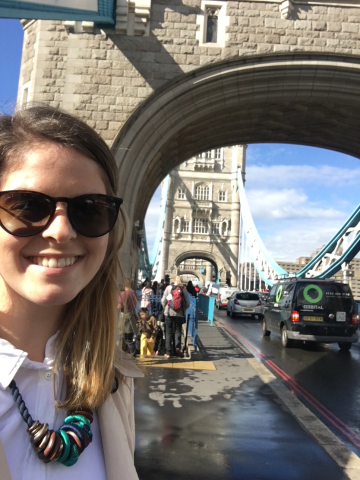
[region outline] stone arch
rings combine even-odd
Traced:
[[[127,121],[116,138],[112,147],[119,165],[120,179],[119,192],[124,198],[124,207],[132,224],[138,221],[141,228],[147,207],[155,190],[167,173],[187,159],[202,151],[225,146],[246,143],[292,143],[332,149],[360,158],[360,57],[337,54],[295,52],[254,56],[247,56],[212,64],[198,69],[177,78],[158,90],[139,106]]]
[[[205,276],[200,272],[196,270],[189,269],[185,269],[183,270],[179,270],[179,274],[180,276],[189,274],[193,275],[197,277],[199,281],[201,281],[204,286],[205,284]]]
[[[221,269],[225,268],[227,272],[230,271],[229,266],[223,262],[221,258],[214,254],[205,251],[189,250],[190,251],[180,253],[175,259],[174,264],[178,269],[179,265],[184,261],[188,259],[200,259],[205,260],[209,262],[214,266],[216,278],[219,278],[219,274]]]

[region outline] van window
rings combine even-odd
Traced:
[[[240,293],[236,294],[236,299],[239,300],[259,300],[259,295],[255,293],[245,292]]]
[[[349,285],[341,284],[311,283],[309,280],[309,283],[300,283],[297,295],[298,304],[306,308],[319,309],[329,309],[339,311],[351,312],[353,308],[353,298]]]
[[[269,301],[271,302],[275,302],[275,293],[277,286],[276,284],[275,286],[273,286],[270,292],[269,297]]]

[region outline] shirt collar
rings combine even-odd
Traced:
[[[45,351],[45,357],[43,362],[38,362],[27,359],[28,353],[15,348],[11,343],[6,340],[0,338],[0,388],[5,390],[13,379],[18,371],[21,367],[36,370],[47,370],[52,369],[54,362],[53,346],[57,333],[51,337],[50,337],[46,344]]]

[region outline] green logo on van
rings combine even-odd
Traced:
[[[316,285],[309,285],[307,286],[306,286],[303,292],[303,297],[304,295],[305,300],[312,304],[314,304],[320,302],[323,296],[323,293],[321,289]],[[311,298],[308,294],[308,292],[312,289],[313,289],[318,293],[317,297],[313,298]]]
[[[276,296],[276,302],[279,302],[281,298],[282,294],[282,284],[277,291]]]

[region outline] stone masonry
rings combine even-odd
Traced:
[[[321,52],[360,55],[360,8],[295,4],[290,19],[282,19],[278,3],[252,2],[224,2],[229,24],[226,28],[226,39],[224,48],[211,44],[200,44],[197,34],[203,17],[200,0],[174,0],[167,2],[152,1],[149,36],[131,36],[101,32],[96,30],[92,33],[68,33],[63,22],[40,21],[25,23],[25,37],[19,87],[19,101],[24,85],[29,85],[29,100],[44,102],[61,107],[76,114],[99,132],[110,144],[134,110],[150,95],[169,81],[198,68],[219,61],[240,56],[278,52]]]
[[[223,283],[227,282],[236,287],[238,278],[239,219],[240,209],[237,185],[237,169],[240,168],[245,179],[246,151],[246,146],[235,146],[208,151],[190,159],[174,170],[170,174],[165,223],[162,245],[162,279],[168,274],[172,280],[181,273],[180,265],[187,259],[199,258],[210,261],[214,265],[218,275],[218,279]],[[205,280],[211,280],[211,265],[207,264]],[[192,272],[201,279],[201,272]]]
[[[125,272],[135,279],[141,232],[148,204],[158,185],[169,172],[188,158],[206,150],[231,145],[259,142],[289,142],[331,148],[360,157],[359,125],[360,95],[360,4],[332,4],[319,0],[319,5],[289,1],[254,1],[174,0],[167,2],[156,0],[143,9],[126,10],[126,1],[118,0],[119,16],[115,29],[102,31],[87,22],[23,21],[25,33],[18,97],[19,102],[36,101],[48,103],[77,115],[97,130],[113,149],[120,171],[119,193],[124,199],[124,209],[128,214],[130,227],[124,252]],[[208,11],[211,6],[218,18],[217,42],[207,42],[205,36]]]

